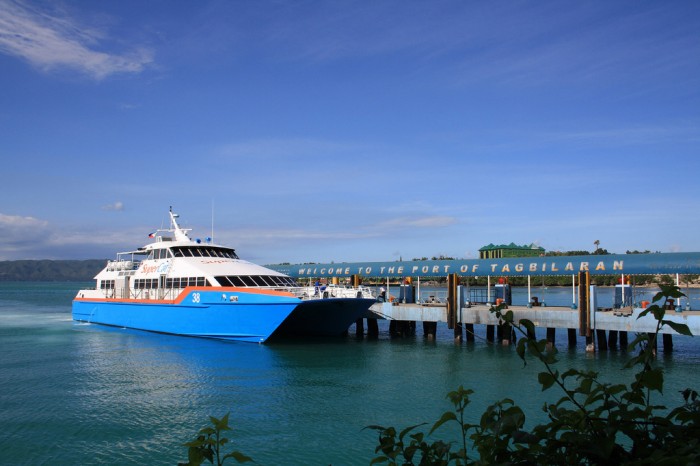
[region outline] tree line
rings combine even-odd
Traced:
[[[106,265],[107,259],[93,259],[89,260],[30,260],[0,261],[0,281],[91,281],[95,276]]]

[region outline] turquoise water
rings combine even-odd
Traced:
[[[437,342],[424,341],[419,323],[417,338],[391,339],[383,321],[379,341],[344,339],[262,345],[221,342],[148,333],[71,322],[70,301],[82,283],[0,283],[0,464],[175,464],[186,459],[185,443],[207,424],[209,415],[231,414],[233,445],[263,465],[328,464],[340,465],[369,464],[377,441],[374,432],[362,428],[373,423],[401,427],[435,420],[450,407],[444,394],[461,385],[475,390],[471,413],[476,422],[486,405],[509,396],[525,409],[530,423],[542,420],[542,402],[560,398],[557,391],[542,392],[535,378],[541,367],[533,361],[524,368],[513,348],[484,343],[485,330],[477,326],[478,340],[473,344],[454,345],[446,327],[440,326]],[[666,370],[665,404],[676,405],[682,388],[700,388],[700,339],[676,337],[673,355],[660,354],[658,361]],[[583,352],[583,341],[572,351],[566,347],[566,332],[557,332],[562,367],[586,368],[601,372],[607,382],[629,381],[632,373],[620,370],[628,355],[619,351],[591,355]],[[548,288],[547,302],[569,301],[571,290]]]

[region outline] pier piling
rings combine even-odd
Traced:
[[[604,330],[596,329],[596,335],[598,350],[601,351],[608,351],[608,342],[606,336],[606,331]]]
[[[663,334],[663,345],[664,353],[672,352],[673,350],[673,336],[670,334]]]
[[[378,338],[379,333],[378,326],[378,322],[376,318],[368,318],[367,321],[367,334],[368,338]]]
[[[465,324],[465,326],[466,338],[467,342],[474,342],[475,340],[474,328],[474,324]]]
[[[628,346],[628,332],[624,331],[620,331],[622,332],[619,332],[619,341],[620,347],[621,349],[626,351]]]
[[[493,325],[487,325],[486,328],[486,338],[487,342],[494,342],[494,336],[495,326]]]
[[[423,324],[423,334],[425,338],[432,341],[436,339],[437,327],[437,322],[430,322],[424,321]]]
[[[547,328],[546,333],[546,338],[550,346],[554,346],[556,342],[555,343],[556,337],[556,329],[554,328]]]
[[[360,318],[356,320],[356,336],[360,337],[364,336],[364,325],[363,318]]]

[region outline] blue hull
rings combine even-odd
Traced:
[[[299,299],[286,294],[260,293],[248,293],[239,291],[219,290],[213,291],[209,288],[185,290],[183,297],[174,302],[76,298],[73,302],[72,314],[73,320],[163,333],[237,341],[263,343],[295,309],[301,303]]]

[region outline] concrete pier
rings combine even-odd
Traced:
[[[590,316],[590,329],[598,331],[609,332],[613,331],[618,332],[620,346],[624,349],[627,344],[627,332],[655,332],[657,322],[651,314],[638,318],[643,309],[639,308],[631,308],[627,312],[597,311]],[[528,319],[538,327],[550,329],[579,329],[579,311],[568,307],[538,307],[514,306],[510,305],[507,310],[513,311],[515,320]],[[394,303],[378,303],[369,308],[379,319],[409,321],[432,322],[448,322],[447,306]],[[495,315],[489,311],[490,305],[472,305],[468,307],[461,307],[456,313],[454,327],[458,327],[461,335],[462,324],[469,325],[477,325],[498,326],[498,321]],[[665,319],[688,326],[693,335],[700,335],[700,311],[666,311]],[[659,333],[672,335],[677,333],[666,325]],[[569,343],[571,343],[571,332],[569,332]],[[608,339],[604,344],[608,347]]]

